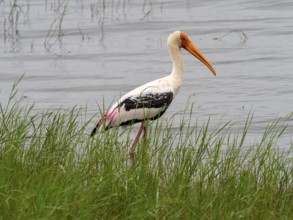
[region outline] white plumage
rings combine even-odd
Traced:
[[[154,120],[160,117],[167,109],[174,98],[178,93],[181,87],[182,83],[184,70],[182,57],[181,48],[185,49],[197,58],[203,63],[216,75],[214,68],[212,66],[189,39],[187,35],[179,31],[174,31],[168,38],[168,42],[167,42],[169,53],[173,62],[173,66],[171,74],[162,78],[147,83],[129,92],[123,96],[116,102],[102,118],[92,132],[93,136],[99,128],[105,128],[107,129],[116,126],[133,124],[134,123],[141,122],[141,126],[133,144],[130,150],[130,155],[133,159],[136,144],[143,130],[144,132],[144,139],[146,139],[146,129],[144,123],[145,120]],[[105,122],[105,126],[101,126],[104,124]]]
[[[155,108],[138,108],[134,105],[135,107],[126,112],[125,105],[126,105],[125,100],[132,100],[134,101],[140,98],[145,97],[151,94],[158,94],[173,93],[173,89],[172,89],[171,85],[166,78],[155,80],[137,88],[129,92],[119,99],[110,109],[107,113],[113,115],[110,120],[110,126],[113,127],[134,119],[141,120],[154,117],[166,109],[166,105],[159,106]],[[156,101],[149,98],[149,102]],[[149,104],[145,100],[145,105]],[[112,124],[111,122],[112,119]]]

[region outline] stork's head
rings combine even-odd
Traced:
[[[210,69],[212,73],[216,76],[216,72],[212,65],[197,48],[191,41],[188,36],[184,33],[180,31],[174,31],[168,38],[168,45],[171,46],[178,46],[179,48],[183,48],[186,50],[198,59]]]

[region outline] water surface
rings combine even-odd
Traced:
[[[182,89],[163,117],[167,118],[184,109],[191,95],[195,105],[194,120],[202,122],[211,117],[213,121],[245,121],[249,112],[254,111],[254,119],[251,128],[252,137],[260,135],[268,123],[293,111],[293,4],[290,0],[274,1],[265,0],[256,2],[248,0],[222,1],[161,1],[102,1],[85,0],[81,1],[33,0],[29,1],[19,0],[16,6],[6,0],[0,2],[0,76],[1,102],[7,101],[9,92],[13,82],[25,72],[25,76],[18,88],[25,101],[36,104],[36,110],[56,109],[76,106],[87,107],[90,115],[98,112],[97,104],[108,106],[126,92],[142,84],[171,73],[171,63],[166,46],[166,40],[169,34],[176,30],[183,30],[212,63],[217,71],[218,76],[214,77],[207,68],[184,51],[185,75]],[[288,145],[292,143],[293,123],[289,122],[287,133],[282,137],[281,144]],[[179,125],[175,123],[174,130]]]

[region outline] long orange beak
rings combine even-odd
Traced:
[[[182,47],[187,50],[187,51],[193,55],[209,68],[214,75],[216,76],[216,72],[212,65],[204,56],[196,47],[189,39],[187,40],[182,45]]]

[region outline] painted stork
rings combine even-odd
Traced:
[[[162,78],[147,83],[129,92],[123,96],[115,103],[112,106],[100,120],[97,125],[92,131],[91,136],[92,136],[100,129],[108,129],[117,126],[131,125],[140,121],[141,125],[137,135],[129,151],[130,156],[133,160],[136,145],[143,131],[144,133],[143,137],[146,141],[147,131],[145,124],[145,120],[153,120],[157,119],[163,115],[172,101],[178,93],[182,84],[184,72],[183,60],[182,58],[181,49],[182,47],[198,59],[210,69],[212,73],[216,76],[216,72],[211,64],[201,53],[197,48],[189,39],[185,33],[178,31],[174,31],[168,38],[167,44],[169,53],[173,62],[173,66],[171,74]]]

